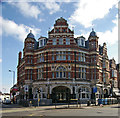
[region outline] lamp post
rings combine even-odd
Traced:
[[[13,85],[14,87],[15,77],[15,71],[9,70],[9,72],[13,72]],[[13,94],[13,105],[14,103],[14,97],[15,93],[11,93]]]
[[[13,85],[14,87],[15,79],[15,71],[9,70],[9,72],[13,72]]]
[[[49,99],[50,97],[50,87],[49,83],[50,85],[50,80],[48,78],[47,82],[48,80],[47,84],[48,88],[48,94],[47,98]]]
[[[41,92],[39,88],[37,89],[38,97],[38,106],[39,108],[40,97],[39,96],[40,92]]]

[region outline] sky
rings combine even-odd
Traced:
[[[99,44],[102,45],[105,41],[107,45],[109,59],[113,58],[117,61],[115,62],[118,63],[118,0],[63,0],[34,0],[37,1],[31,0],[19,0],[19,2],[16,0],[3,0],[0,4],[0,8],[2,12],[0,14],[0,27],[1,25],[0,34],[1,37],[0,42],[0,81],[1,79],[0,86],[0,91],[7,92],[9,92],[10,88],[13,84],[13,77],[12,72],[9,72],[9,69],[15,71],[15,82],[17,82],[17,73],[18,55],[19,51],[23,51],[24,41],[27,35],[30,31],[31,29],[37,41],[40,36],[43,36],[48,37],[48,30],[53,28],[53,26],[55,22],[55,20],[61,17],[65,18],[68,22],[70,28],[73,29],[74,27],[74,35],[75,37],[83,35],[86,39],[86,41],[93,27],[96,32],[99,39]]]

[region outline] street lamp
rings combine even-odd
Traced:
[[[48,90],[48,94],[47,98],[49,99],[50,97],[50,84],[49,86],[50,82],[49,77],[47,81],[49,82],[47,82]]]
[[[39,95],[41,91],[40,91],[39,87],[37,90],[38,96],[38,107],[39,105],[40,99]]]
[[[15,75],[15,71],[9,70],[9,72],[13,72],[13,85],[14,87]],[[13,94],[13,105],[14,103],[14,97],[15,93],[11,93]]]
[[[9,70],[9,72],[13,72],[13,85],[14,87],[15,79],[15,71]]]

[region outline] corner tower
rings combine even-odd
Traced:
[[[92,27],[92,32],[90,34],[88,39],[89,41],[89,45],[90,51],[99,51],[98,45],[98,41],[99,37],[97,37],[97,35],[93,28]]]
[[[31,51],[35,49],[36,41],[33,34],[32,35],[32,30],[30,30],[30,32],[27,36],[24,42],[24,51],[23,49],[24,53],[27,51]]]

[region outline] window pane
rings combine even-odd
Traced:
[[[84,46],[84,41],[85,40],[81,39],[81,45]]]
[[[89,92],[89,90],[90,89],[86,88],[86,92]]]
[[[89,94],[87,94],[87,98],[89,98]]]
[[[42,61],[44,61],[44,55],[42,58]]]
[[[66,77],[66,70],[63,66],[59,66],[56,70],[57,70],[57,72],[56,76],[61,78]],[[59,74],[59,75],[58,76],[58,74]]]
[[[62,77],[66,77],[66,73],[64,71],[64,76]]]
[[[82,78],[84,78],[84,73],[82,73]]]
[[[57,60],[59,60],[59,56],[57,54],[56,59]]]
[[[52,78],[54,78],[54,72],[52,72]]]
[[[68,54],[71,54],[71,52],[68,52]]]
[[[41,40],[40,43],[41,46],[43,46],[43,40]]]
[[[69,71],[68,73],[68,77],[69,79],[71,75]]]
[[[56,39],[53,39],[53,45],[56,45]]]
[[[60,72],[60,78],[62,78],[62,72]]]
[[[58,71],[56,74],[57,79],[59,76]]]
[[[84,72],[84,68],[82,68],[82,72]]]
[[[66,45],[70,45],[70,39],[68,38],[66,38]]]
[[[54,60],[54,55],[52,55],[52,60]]]
[[[81,78],[81,73],[79,73],[79,78]]]
[[[66,60],[66,55],[63,55],[63,60]]]
[[[70,55],[68,55],[68,60],[70,60]]]
[[[57,29],[57,32],[59,32],[59,29]]]
[[[85,93],[82,93],[82,98],[85,98]]]
[[[59,44],[62,45],[63,43],[63,39],[61,37],[59,40]]]
[[[63,32],[67,31],[65,30],[67,29],[63,29]]]
[[[79,56],[78,55],[78,60],[81,61],[81,57]]]
[[[62,60],[62,55],[60,55],[60,60]]]

